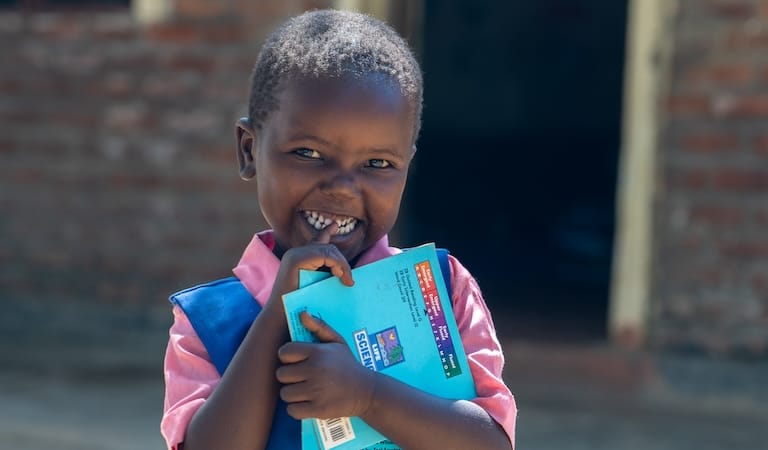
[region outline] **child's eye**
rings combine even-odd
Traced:
[[[294,149],[294,153],[300,156],[305,158],[316,159],[320,159],[321,157],[319,153],[315,150],[307,148],[300,148],[295,150]]]
[[[389,161],[382,159],[372,159],[368,160],[368,167],[379,168],[388,168],[392,166],[392,165]]]

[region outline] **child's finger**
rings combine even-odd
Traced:
[[[325,322],[321,319],[312,315],[306,311],[305,311],[300,314],[300,318],[302,325],[322,342],[335,342],[347,345],[342,336],[339,334]]]
[[[306,381],[306,368],[303,366],[307,363],[303,361],[302,362],[287,364],[278,367],[275,372],[276,379],[281,383],[285,384],[296,383]]]
[[[310,393],[305,385],[307,383],[295,382],[281,382],[285,384],[282,388],[281,386],[279,393],[280,397],[284,402],[289,403],[306,402],[312,400]]]
[[[351,275],[351,269],[346,259],[334,245],[329,245],[331,236],[337,232],[338,224],[333,221],[330,225],[318,231],[318,233],[310,243],[319,244],[324,244],[323,251],[323,266],[328,267],[333,275],[339,278],[344,285],[350,286],[354,285],[354,281]]]
[[[334,259],[326,259],[326,263],[325,266],[328,267],[333,275],[339,278],[342,283],[347,286],[354,286],[354,281],[351,274],[351,269],[345,259],[341,256],[342,260]],[[343,264],[339,263],[339,261],[343,261]]]
[[[293,403],[288,403],[286,410],[288,414],[294,419],[299,420],[313,417],[312,414],[312,404],[309,402],[297,402]]]
[[[282,345],[278,350],[278,359],[284,364],[294,364],[306,360],[310,356],[312,348],[311,349],[312,343],[296,342],[289,342]]]
[[[330,243],[331,237],[334,234],[338,231],[338,224],[333,220],[330,225],[318,231],[313,240],[309,242],[326,244]]]
[[[316,244],[315,250],[318,257],[304,266],[299,268],[310,270],[316,270],[321,267],[327,267],[334,276],[338,277],[343,284],[347,286],[355,285],[351,273],[351,268],[345,257],[341,253],[338,248],[331,244]]]

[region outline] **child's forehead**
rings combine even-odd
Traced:
[[[310,135],[316,137],[326,136],[323,140],[329,141],[350,139],[363,146],[371,146],[383,148],[402,147],[408,149],[412,146],[415,113],[410,101],[400,90],[398,86],[391,83],[381,83],[371,80],[332,78],[304,78],[292,80],[284,86],[277,97],[278,105],[267,121],[268,134],[283,139],[292,140],[298,136]]]
[[[379,74],[366,74],[364,75],[347,75],[338,77],[326,76],[313,77],[303,76],[292,77],[284,82],[278,96],[278,109],[289,108],[303,108],[317,110],[347,108],[365,109],[408,114],[415,110],[409,98],[405,95],[397,82]]]

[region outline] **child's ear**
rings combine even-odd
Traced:
[[[251,124],[251,122],[246,116],[238,120],[235,125],[236,143],[240,177],[244,180],[251,180],[256,174],[256,167],[254,159],[254,154],[256,149],[257,141],[256,134]]]

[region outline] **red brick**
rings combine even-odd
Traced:
[[[758,6],[752,1],[718,0],[720,1],[713,1],[710,5],[712,12],[717,16],[727,19],[736,19],[745,20],[754,17],[758,11]]]
[[[172,111],[201,108],[214,117],[230,117],[233,105],[247,101],[247,77],[256,55],[257,45],[243,38],[242,28],[235,19],[201,19],[195,23],[168,23],[161,27],[138,27],[124,12],[116,15],[102,14],[62,15],[58,13],[35,16],[35,32],[12,31],[5,24],[2,46],[9,50],[8,64],[0,67],[0,91],[10,107],[0,108],[0,122],[6,125],[0,138],[0,154],[5,158],[0,167],[3,189],[15,194],[0,198],[0,203],[12,202],[5,236],[0,243],[0,277],[11,282],[3,287],[14,292],[71,298],[88,294],[84,303],[107,301],[92,294],[100,285],[109,301],[123,301],[138,304],[167,293],[171,285],[182,287],[219,269],[213,262],[236,260],[255,220],[240,220],[206,249],[212,263],[167,269],[168,279],[154,275],[168,261],[180,260],[179,255],[199,252],[199,246],[172,247],[167,237],[179,234],[185,243],[200,243],[213,223],[226,221],[243,201],[238,200],[222,206],[211,193],[252,198],[254,185],[238,181],[233,149],[225,149],[218,164],[199,155],[179,162],[171,175],[145,153],[157,141],[174,140],[180,147],[189,144],[210,149],[225,145],[227,135],[214,143],[209,137],[170,136],[168,126],[156,126]],[[113,235],[136,236],[139,243],[160,243],[157,248],[162,261],[146,269],[138,246],[117,247]],[[191,219],[181,234],[168,224],[168,210],[153,208],[156,203]],[[222,101],[212,86],[231,87],[234,102]],[[41,209],[63,220],[49,224],[35,219]],[[41,133],[30,132],[35,120],[53,125],[51,132]],[[37,273],[55,275],[30,284],[27,277],[13,274]],[[296,7],[298,1],[269,1],[284,11]],[[261,22],[273,25],[285,18],[282,12],[280,17],[260,16]],[[108,159],[109,141],[118,142],[118,156]],[[108,218],[118,224],[107,236],[101,227]],[[11,256],[32,255],[11,269]],[[82,54],[93,60],[78,67],[70,67]],[[71,264],[65,264],[50,255],[72,255]],[[116,274],[130,272],[130,267],[137,268],[128,280],[120,281]],[[185,99],[192,92],[205,102],[193,107],[193,99]],[[90,273],[94,288],[89,291],[82,273]],[[206,46],[201,52],[212,57],[196,59],[197,45]],[[57,155],[53,164],[41,164],[46,154]],[[42,241],[52,242],[50,252],[38,248]],[[21,239],[26,232],[41,237],[36,240]],[[215,71],[215,82],[200,82]],[[168,39],[160,45],[153,45],[152,38]],[[57,202],[42,194],[55,191]],[[62,230],[80,228],[80,236]],[[222,67],[222,60],[239,67]],[[255,205],[251,217],[259,216]],[[231,132],[229,119],[224,130]]]
[[[156,120],[157,108],[150,109],[145,103],[117,103],[117,102],[105,109],[103,121],[108,128],[112,128],[116,130],[130,130],[143,129],[143,132],[156,125]]]
[[[233,23],[221,23],[214,26],[205,27],[204,34],[205,42],[217,44],[228,43],[239,43],[245,41],[248,35],[247,26]]]
[[[121,13],[107,13],[91,14],[93,22],[92,26],[91,33],[96,40],[100,40],[123,41],[136,38],[138,35],[138,30],[136,22],[129,12]]]
[[[256,2],[249,0],[236,0],[235,9],[242,12],[248,23],[252,23],[253,20],[257,20],[262,23],[265,21],[281,21],[290,16],[301,13],[304,9],[294,1],[278,0],[264,0]]]
[[[681,115],[685,116],[694,115],[707,115],[711,114],[711,102],[709,97],[703,95],[687,94],[673,94],[667,99],[666,106],[668,112],[673,115]]]
[[[86,90],[94,95],[100,96],[105,95],[111,97],[126,97],[135,94],[136,90],[134,81],[130,76],[117,74],[119,75],[103,76],[98,80],[87,84]]]
[[[30,168],[28,169],[17,169],[12,172],[9,176],[15,181],[21,182],[22,184],[26,184],[32,182],[37,183],[44,179],[44,173],[38,169]]]
[[[106,68],[127,71],[132,71],[138,68],[148,68],[152,69],[156,68],[160,65],[157,60],[159,52],[141,52],[137,53],[129,53],[125,54],[119,53],[111,53],[104,63]]]
[[[713,187],[727,190],[749,192],[756,192],[768,191],[768,169],[723,169],[713,171],[712,175]]]
[[[701,249],[705,243],[703,239],[696,235],[692,234],[688,234],[687,236],[681,237],[677,244],[682,250],[689,253]]]
[[[192,71],[207,74],[213,71],[216,66],[216,61],[212,56],[205,54],[207,55],[199,55],[175,56],[166,62],[168,68],[175,70]]]
[[[0,80],[0,92],[6,93],[10,93],[18,91],[22,87],[22,83],[16,80]]]
[[[691,270],[688,276],[691,281],[697,284],[702,284],[711,286],[722,283],[724,279],[723,271],[721,267],[698,267]]]
[[[685,151],[708,153],[713,152],[725,152],[738,150],[740,139],[736,133],[730,132],[714,132],[704,131],[702,132],[693,132],[686,135],[681,138],[681,146]]]
[[[668,169],[665,173],[666,175],[665,180],[667,185],[672,188],[697,190],[705,188],[711,185],[711,175],[708,171],[698,170]]]
[[[230,23],[226,22],[216,23],[196,23],[192,22],[188,23],[175,22],[155,25],[147,28],[146,34],[148,38],[154,41],[165,43],[188,44],[199,43],[214,44],[243,42],[246,38],[247,34],[245,27],[237,23]]]
[[[205,97],[213,99],[228,101],[232,102],[232,104],[243,102],[247,102],[247,88],[241,84],[233,84],[211,83],[206,86],[202,92]],[[250,68],[242,68],[235,73],[250,73]]]
[[[684,75],[685,79],[690,83],[724,86],[744,86],[749,84],[755,79],[755,68],[748,62],[742,63],[717,63],[707,66],[694,68]]]
[[[43,117],[40,111],[21,110],[12,110],[10,111],[0,111],[0,121],[5,122],[28,123],[34,122],[39,120]]]
[[[153,77],[155,76],[145,78],[140,88],[141,93],[151,96],[155,98],[162,97],[173,98],[186,93],[189,92],[189,88],[187,87],[179,81],[178,77],[170,78]]]
[[[747,259],[752,259],[761,260],[768,259],[768,241],[757,240],[755,241],[741,241],[729,242],[720,244],[720,254],[729,259],[738,259],[742,260]]]
[[[333,2],[328,0],[303,0],[299,3],[301,3],[301,8],[304,10],[318,9],[329,8],[333,6]]]
[[[18,148],[18,144],[15,142],[11,140],[7,139],[0,139],[0,154],[8,153]]]
[[[214,1],[208,0],[175,0],[175,4],[174,11],[178,17],[182,18],[203,19],[207,20],[220,17],[236,15],[238,11],[234,6],[233,0],[218,0]],[[265,0],[259,0],[262,2]]]
[[[756,223],[761,226],[768,227],[768,209],[763,209],[755,212],[754,217]]]
[[[200,30],[195,26],[191,24],[163,23],[146,27],[146,35],[151,40],[163,43],[190,44],[201,42],[202,38]]]
[[[47,124],[59,126],[69,126],[75,128],[92,128],[100,125],[102,121],[102,117],[98,114],[90,112],[76,111],[71,111],[67,112],[47,113],[44,120]]]
[[[667,171],[667,182],[670,187],[691,190],[700,190],[705,189],[726,192],[737,192],[757,194],[768,191],[768,168],[732,169],[676,169]]]
[[[746,213],[743,209],[733,206],[711,205],[697,205],[690,208],[690,217],[692,221],[712,225],[739,225],[745,222]]]
[[[754,139],[754,148],[755,152],[761,155],[768,156],[768,134],[759,136]]]
[[[723,115],[734,117],[751,118],[757,118],[768,117],[768,96],[762,95],[748,95],[750,96],[739,97],[735,99],[729,106],[722,111]]]
[[[727,49],[744,50],[765,50],[768,46],[768,33],[761,28],[757,29],[753,28],[741,27],[729,32],[725,40],[725,45]]]
[[[86,35],[86,31],[87,21],[80,16],[72,14],[59,14],[45,13],[43,14],[33,14],[29,17],[28,22],[31,32],[39,36],[50,38],[57,41],[64,40],[70,40],[80,38]]]
[[[757,292],[764,294],[768,294],[768,274],[762,273],[754,275],[750,278],[750,283],[753,289]],[[768,311],[765,312],[768,313]]]
[[[111,187],[121,188],[140,187],[144,189],[149,188],[156,188],[168,183],[169,180],[163,178],[164,176],[147,174],[125,173],[113,173],[108,177],[108,182]]]
[[[202,161],[207,165],[215,165],[223,167],[231,167],[235,170],[236,155],[234,141],[231,146],[208,146],[196,148],[190,152]]]

